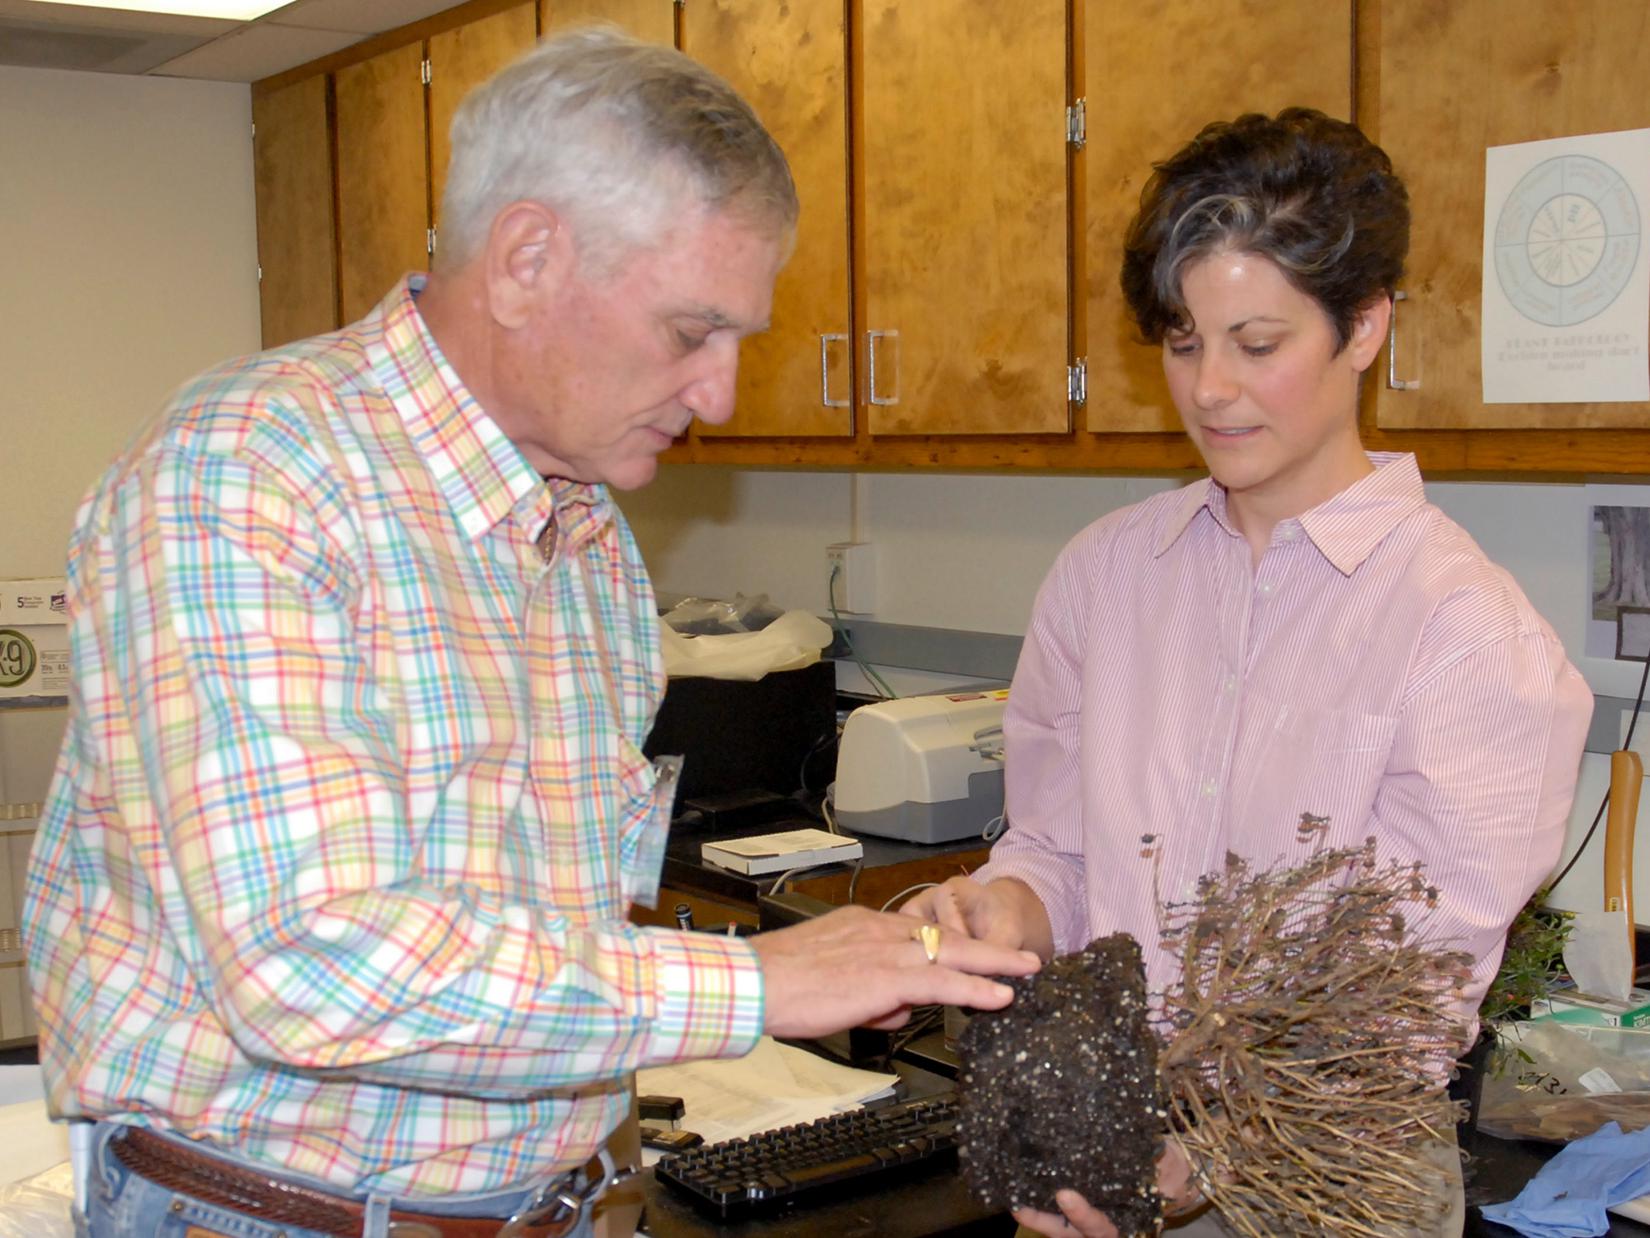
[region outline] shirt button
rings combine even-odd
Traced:
[[[1212,797],[1217,794],[1218,788],[1216,781],[1211,779],[1204,782],[1201,789],[1202,793],[1205,797]]]
[[[557,525],[554,516],[544,524],[535,540],[536,547],[542,562],[548,564],[553,561],[558,539]]]
[[[1300,531],[1298,527],[1291,524],[1283,527],[1280,531],[1280,538],[1285,541],[1292,541],[1297,540],[1300,535]]]
[[[1274,587],[1271,582],[1263,582],[1258,587],[1258,592],[1262,595],[1270,595],[1273,591]]]
[[[1228,675],[1223,682],[1223,688],[1226,692],[1230,693],[1235,691],[1237,684],[1236,676]]]

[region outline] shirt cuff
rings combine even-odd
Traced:
[[[661,1065],[689,1059],[739,1057],[755,1047],[764,1026],[764,989],[762,975],[754,948],[739,938],[706,933],[663,930],[646,933],[653,953],[656,1011],[643,1065]]]

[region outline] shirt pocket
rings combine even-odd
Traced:
[[[619,736],[619,838],[620,892],[626,907],[637,902],[651,908],[657,899],[666,840],[673,811],[677,781],[674,773],[662,777],[659,765],[645,756],[627,737]]]
[[[1396,716],[1327,708],[1309,708],[1252,697],[1242,746],[1235,757],[1237,774],[1229,834],[1231,849],[1262,862],[1296,857],[1292,849],[1303,814],[1328,821],[1322,841],[1332,847],[1360,845],[1367,834],[1376,793],[1386,769],[1397,727]]]

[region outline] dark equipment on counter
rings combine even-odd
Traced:
[[[823,740],[835,736],[835,663],[827,660],[797,670],[772,672],[753,682],[696,677],[671,677],[663,701],[643,750],[649,758],[665,752],[685,755],[678,801],[759,788],[785,797],[802,787],[802,766]]]

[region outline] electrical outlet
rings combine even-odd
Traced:
[[[876,562],[871,543],[844,542],[826,546],[828,583],[834,608],[840,613],[871,614],[876,607]]]

